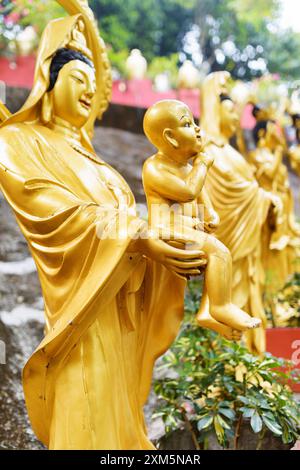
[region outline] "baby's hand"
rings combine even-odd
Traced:
[[[214,161],[214,157],[206,153],[202,152],[198,154],[197,154],[194,160],[194,164],[199,163],[204,163],[207,167],[208,169],[212,166]]]

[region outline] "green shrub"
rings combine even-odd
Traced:
[[[250,420],[250,425],[254,433],[259,433],[261,440],[268,429],[285,443],[292,443],[298,438],[300,429],[300,419],[299,406],[293,397],[293,393],[287,384],[288,380],[296,380],[288,362],[268,354],[263,358],[259,358],[249,353],[246,348],[237,343],[227,341],[211,331],[197,327],[194,320],[199,300],[200,285],[196,282],[192,282],[186,300],[186,312],[184,324],[178,338],[171,349],[164,357],[161,369],[172,370],[176,373],[176,378],[166,378],[155,381],[154,390],[163,402],[154,416],[162,416],[167,433],[188,424],[194,438],[204,447],[209,433],[214,432],[220,444],[225,448],[232,438],[237,449],[240,426],[243,420]],[[288,373],[282,372],[282,367],[290,368]]]

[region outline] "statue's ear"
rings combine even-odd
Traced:
[[[168,128],[163,131],[163,136],[164,140],[170,144],[173,147],[177,149],[179,146],[179,145],[178,141],[174,138],[172,130]]]

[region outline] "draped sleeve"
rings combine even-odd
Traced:
[[[5,197],[12,208],[36,264],[45,303],[46,335],[25,366],[23,373],[23,383],[27,407],[32,425],[39,439],[48,446],[55,377],[59,366],[93,323],[100,310],[109,304],[133,274],[136,283],[140,286],[146,269],[140,269],[141,263],[146,263],[141,254],[127,251],[132,238],[146,224],[136,216],[134,197],[126,209],[110,205],[112,196],[104,186],[93,199],[89,194],[76,171],[57,148],[53,149],[43,133],[25,124],[5,126],[0,132],[0,185]],[[174,276],[161,266],[155,266],[148,260],[146,281],[148,292],[147,308],[141,334],[142,341],[140,353],[141,373],[144,377],[141,394],[145,402],[149,390],[154,360],[167,349],[177,333],[182,316],[184,283],[174,280]],[[168,302],[162,300],[167,286],[175,297]],[[161,321],[162,328],[157,329],[156,321]],[[161,286],[156,295],[155,288],[158,282]],[[114,236],[121,225],[121,235]],[[164,314],[165,320],[158,319]],[[173,314],[173,321],[169,321]]]
[[[270,205],[270,196],[268,192],[258,186],[250,167],[240,154],[231,147],[229,153],[227,146],[221,147],[212,144],[207,147],[207,152],[213,155],[215,159],[213,166],[209,171],[206,182],[206,187],[212,200],[215,209],[219,214],[221,222],[216,232],[216,236],[226,245],[231,252],[234,261],[244,258],[255,251],[260,244],[261,230],[267,216]]]

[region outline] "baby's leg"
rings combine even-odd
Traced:
[[[220,322],[216,320],[210,315],[209,308],[209,301],[206,287],[204,286],[203,294],[202,296],[200,308],[197,314],[196,319],[197,322],[201,327],[210,329],[218,333],[224,337],[229,340],[235,340],[237,341],[241,339],[242,332]]]
[[[232,278],[232,259],[229,251],[221,242],[211,235],[207,234],[203,244],[203,250],[208,256],[208,260],[205,272],[205,283],[209,299],[211,316],[216,320],[230,326],[235,329],[243,331],[244,330],[260,326],[261,321],[250,316],[231,302]]]

